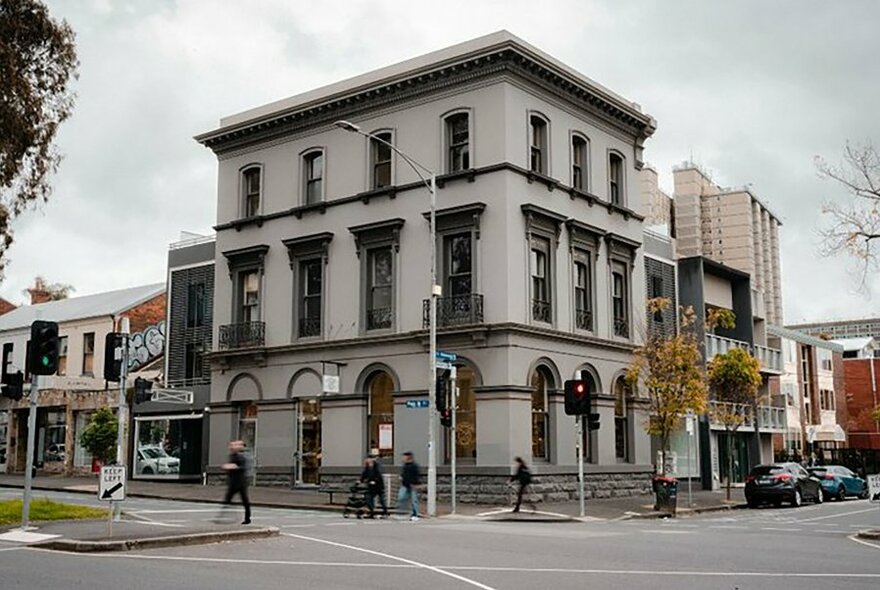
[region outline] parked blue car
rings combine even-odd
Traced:
[[[826,499],[835,499],[839,501],[844,501],[848,495],[861,498],[867,498],[868,493],[867,482],[844,466],[832,465],[830,466],[812,467],[807,470],[820,480],[822,492]]]

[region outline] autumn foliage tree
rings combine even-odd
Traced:
[[[633,389],[643,391],[649,401],[650,418],[645,427],[648,434],[657,437],[660,443],[661,455],[660,473],[665,475],[666,462],[671,434],[679,428],[681,418],[689,409],[700,414],[706,409],[707,389],[700,349],[693,328],[693,312],[682,313],[682,328],[676,336],[671,337],[660,334],[647,335],[645,344],[637,349],[627,373],[627,382]],[[666,309],[669,304],[668,300],[660,298],[648,301],[648,312]]]
[[[731,483],[733,471],[733,455],[731,445],[732,434],[745,424],[753,420],[757,429],[757,420],[756,411],[759,392],[762,380],[759,361],[743,348],[736,347],[723,354],[719,354],[712,358],[707,367],[709,384],[715,401],[720,403],[713,404],[710,412],[713,419],[724,426],[727,433],[728,457],[726,493],[728,501],[731,496]]]
[[[44,4],[37,0],[0,0],[0,274],[4,268],[5,255],[13,240],[11,222],[29,206],[48,199],[51,192],[50,177],[57,169],[61,158],[54,144],[59,125],[71,115],[75,98],[69,83],[75,78],[78,65],[74,41],[74,32],[67,23],[53,20]]]

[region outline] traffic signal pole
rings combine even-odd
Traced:
[[[583,416],[575,416],[577,435],[577,451],[578,473],[579,505],[579,513],[580,517],[585,517],[585,500],[584,477],[584,470],[583,457],[584,453],[583,444]]]
[[[128,347],[129,323],[128,318],[121,318],[121,324],[122,342],[119,384],[118,423],[116,464],[121,466],[125,466],[126,450],[126,429],[128,408],[126,396],[126,386],[128,367],[127,359]]]
[[[32,491],[33,472],[34,466],[35,442],[36,425],[39,383],[40,380],[38,375],[32,375],[29,396],[28,434],[27,443],[27,453],[25,479],[25,484],[22,509],[22,524],[21,528],[24,532],[29,526],[29,514]]]

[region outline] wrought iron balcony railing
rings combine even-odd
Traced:
[[[629,324],[626,318],[619,318],[614,318],[614,335],[617,336],[626,338],[629,337]]]
[[[593,328],[593,322],[592,313],[590,310],[586,310],[578,309],[575,316],[577,329],[591,331]]]
[[[725,429],[724,420],[732,424],[736,423],[741,431],[747,431],[754,428],[754,408],[747,404],[735,404],[726,402],[710,401],[708,413],[711,427],[716,430]],[[776,432],[784,432],[787,427],[785,407],[758,405],[757,410],[757,415],[759,431]]]
[[[552,308],[549,301],[534,299],[532,301],[532,316],[533,320],[546,323],[551,323]]]
[[[483,298],[481,294],[472,293],[470,294],[447,297],[441,297],[437,299],[437,325],[441,327],[475,324],[483,323]],[[423,327],[427,329],[430,325],[430,300],[425,299],[423,303]]]
[[[265,322],[250,322],[248,323],[242,323],[223,325],[220,326],[219,337],[219,348],[223,350],[258,347],[264,346],[265,342]]]
[[[366,314],[367,330],[387,329],[392,327],[392,308],[387,307],[385,308],[368,309]]]
[[[299,319],[299,330],[298,334],[300,338],[311,337],[315,337],[321,335],[321,322],[320,318],[312,318],[307,317]]]

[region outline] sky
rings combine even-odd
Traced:
[[[694,160],[721,186],[747,186],[780,218],[785,322],[878,315],[880,278],[871,278],[872,297],[858,292],[846,258],[820,258],[817,232],[823,200],[848,198],[842,190],[816,175],[815,155],[837,163],[847,142],[880,141],[880,118],[875,110],[880,92],[880,1],[742,0],[731,2],[660,0],[488,1],[232,0],[49,0],[50,14],[67,20],[76,32],[80,67],[75,111],[59,132],[57,143],[65,158],[54,179],[51,201],[19,217],[0,295],[18,304],[35,276],[75,286],[75,296],[165,280],[168,245],[184,231],[211,233],[216,211],[217,163],[214,155],[191,138],[215,127],[223,117],[504,28],[644,108],[658,120],[658,130],[646,144],[645,159],[661,173],[661,186],[671,193],[673,164]]]

